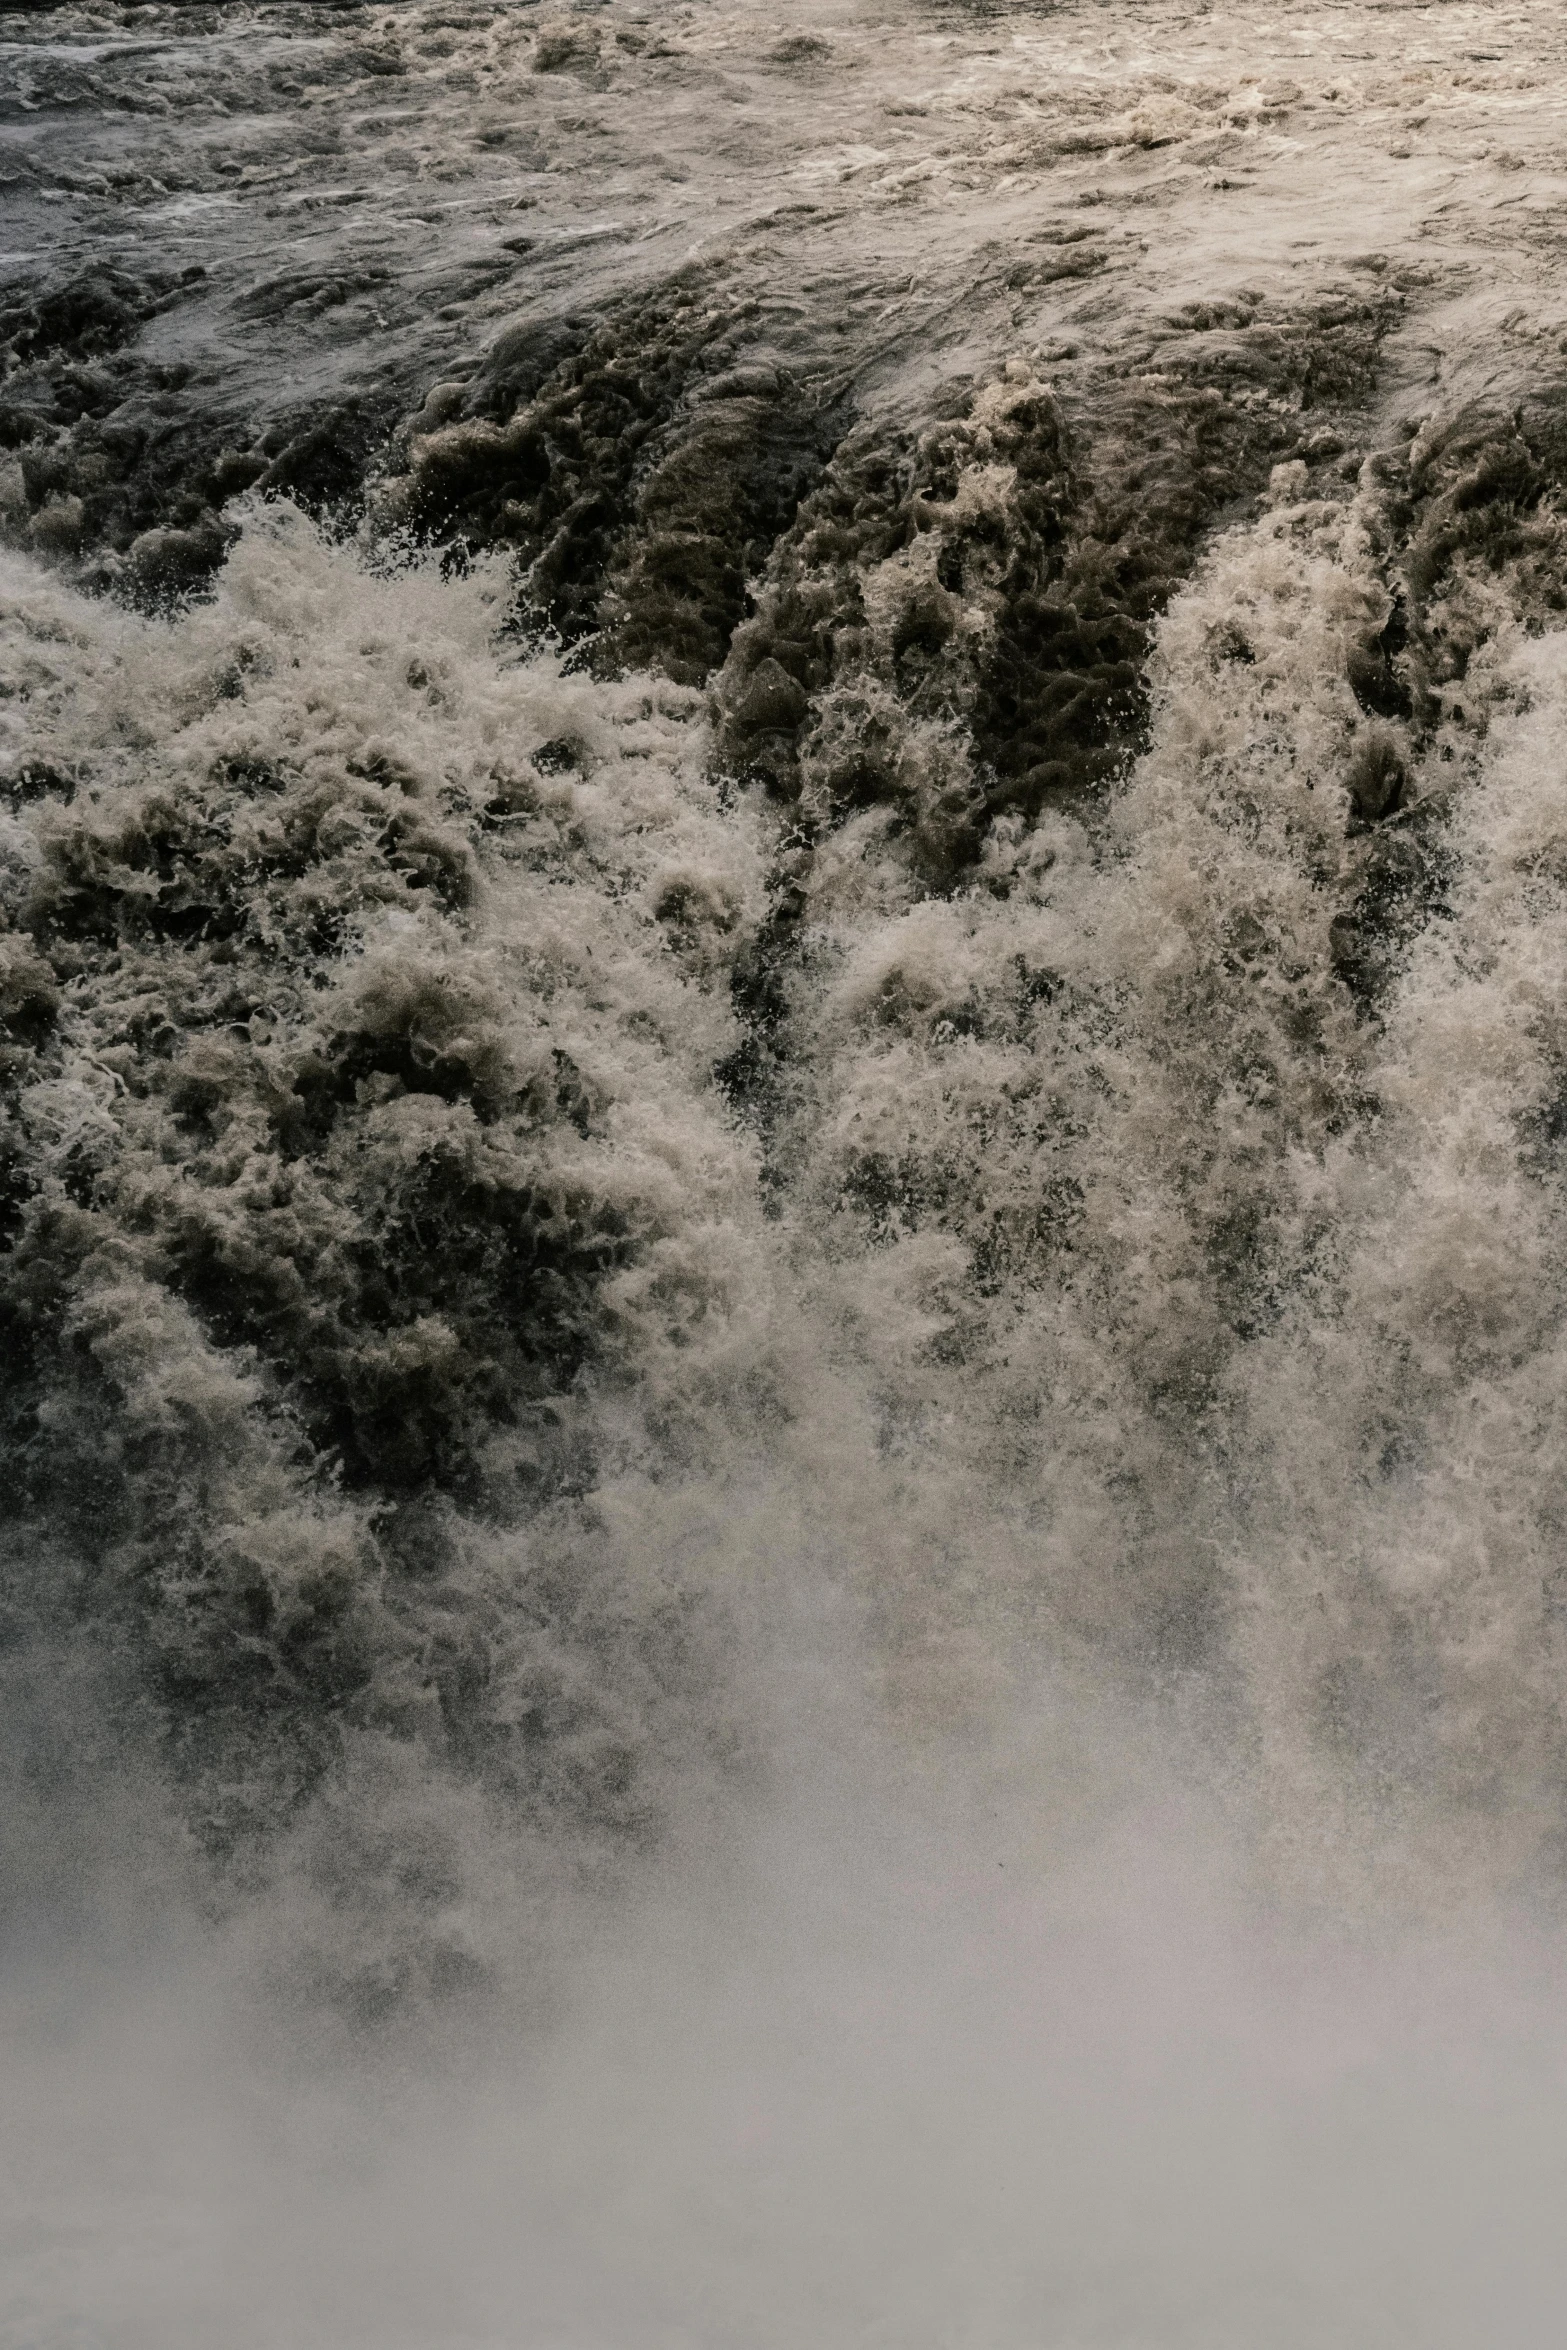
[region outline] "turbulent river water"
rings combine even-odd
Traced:
[[[0,2346],[33,2350],[1524,2350],[1560,2341],[1567,2260],[1567,28],[1544,0],[579,5],[85,5],[0,16],[0,1428],[5,1480],[0,1632]]]

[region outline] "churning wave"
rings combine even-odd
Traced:
[[[1488,374],[1459,264],[1379,251],[1246,283],[1199,237],[1161,308],[1105,207],[1183,222],[1222,164],[1288,174],[1330,90],[1106,64],[999,148],[1007,73],[1037,77],[1046,19],[993,47],[990,15],[948,12],[886,71],[883,99],[910,139],[949,100],[975,140],[866,179],[868,218],[968,192],[1006,228],[968,290],[787,272],[840,215],[803,198],[731,241],[550,299],[440,380],[418,351],[375,403],[270,423],[156,357],[185,279],[67,274],[6,312],[9,551],[0,557],[0,1384],[8,1490],[3,1624],[7,2026],[13,2111],[0,2311],[4,2349],[716,2350],[730,2344],[1080,2350],[1553,2340],[1558,2322],[1564,1738],[1561,1402],[1567,1275],[1567,407],[1540,337]],[[739,74],[735,26],[574,18],[527,35],[565,140],[631,75]],[[1431,107],[1529,110],[1533,83],[1460,49],[1358,105],[1411,146]],[[855,20],[742,56],[846,121]],[[233,299],[299,338],[400,285],[338,276]],[[500,64],[492,10],[432,21],[431,107]],[[413,11],[395,55],[299,12],[331,89],[413,73]],[[73,16],[29,106],[69,103],[89,43]],[[1427,305],[1460,355],[1412,394]],[[160,400],[205,417],[181,455],[145,423]],[[214,15],[209,59],[274,70]],[[1074,214],[1017,227],[1072,172]]]

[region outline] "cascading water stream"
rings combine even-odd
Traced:
[[[1567,434],[1549,321],[1548,29],[1526,8],[1196,16],[1086,4],[1014,24],[969,11],[758,30],[751,12],[422,10],[151,21],[138,82],[117,11],[27,41],[26,108],[66,123],[56,187],[24,122],[25,204],[139,205],[169,245],[54,282],[23,253],[6,313],[0,575],[0,1433],[5,1453],[0,2350],[1288,2350],[1555,2343],[1564,2293],[1562,1324],[1567,1301]],[[244,248],[241,188],[300,214],[287,269]],[[202,109],[283,91],[225,174]],[[190,205],[210,219],[211,280],[181,274]],[[140,91],[94,151],[81,102]],[[302,372],[263,416],[268,340]],[[1484,148],[1454,182],[1429,121]],[[616,225],[657,184],[687,215]]]

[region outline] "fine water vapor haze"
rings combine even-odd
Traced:
[[[31,2350],[1436,2350],[1555,2343],[1564,2301],[1564,1139],[1567,1135],[1567,112],[1562,25],[1543,5],[881,7],[104,5],[4,16],[0,400],[0,1426],[5,1472],[0,2347]]]

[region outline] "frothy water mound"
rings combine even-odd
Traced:
[[[665,685],[591,686],[496,645],[497,589],[481,574],[451,586],[428,568],[372,576],[287,507],[258,514],[214,603],[173,624],[127,618],[16,572],[8,583],[13,695],[24,713],[9,841],[8,1405],[19,1478],[13,1608],[69,1652],[116,1624],[114,1671],[136,1658],[120,1707],[151,1714],[202,1839],[243,1875],[253,1845],[308,1814],[326,1840],[310,1871],[350,1875],[395,1915],[399,1953],[366,1959],[365,1998],[397,1995],[411,1914],[454,1909],[436,1785],[450,1766],[458,1815],[483,1797],[632,1841],[657,1819],[657,1754],[700,1663],[688,1592],[619,1538],[589,1494],[607,1474],[700,1451],[702,1415],[734,1376],[755,1221],[753,1161],[707,1074],[735,1035],[720,976],[757,893],[757,851],[743,816],[724,820],[700,774],[693,698]],[[362,1833],[327,1815],[358,1784],[380,1826]],[[458,1926],[431,1945],[435,1976],[467,1962]]]
[[[1156,4],[769,23],[714,1],[659,27],[629,9],[133,13],[102,3],[13,41],[21,196],[0,341],[0,1436],[5,1463],[0,1840],[8,2140],[0,2167],[0,2350],[1233,2350],[1555,2343],[1563,2300],[1563,1319],[1567,1301],[1567,414],[1552,285],[1556,34],[1519,8],[1180,17]]]
[[[1564,1780],[1553,1688],[1561,948],[1562,640],[1522,631],[1504,564],[1452,719],[1400,736],[1399,834],[1419,850],[1408,930],[1368,998],[1341,946],[1387,840],[1355,812],[1373,718],[1352,690],[1353,652],[1385,622],[1373,483],[1356,499],[1275,508],[1217,544],[1160,631],[1149,750],[1107,800],[995,827],[970,877],[930,895],[917,834],[882,808],[830,818],[804,866],[766,792],[715,781],[707,700],[651,678],[596,683],[507,636],[502,577],[336,545],[287,507],[256,511],[211,603],[162,621],[83,601],[23,566],[9,572],[7,1401],[19,1477],[11,1540],[10,1978],[21,2131],[8,2244],[16,2342],[548,2343],[1453,2341],[1546,2339],[1562,2283],[1547,2178],[1560,2139],[1553,1910]],[[760,1127],[725,1098],[783,841],[797,914],[776,974]]]

